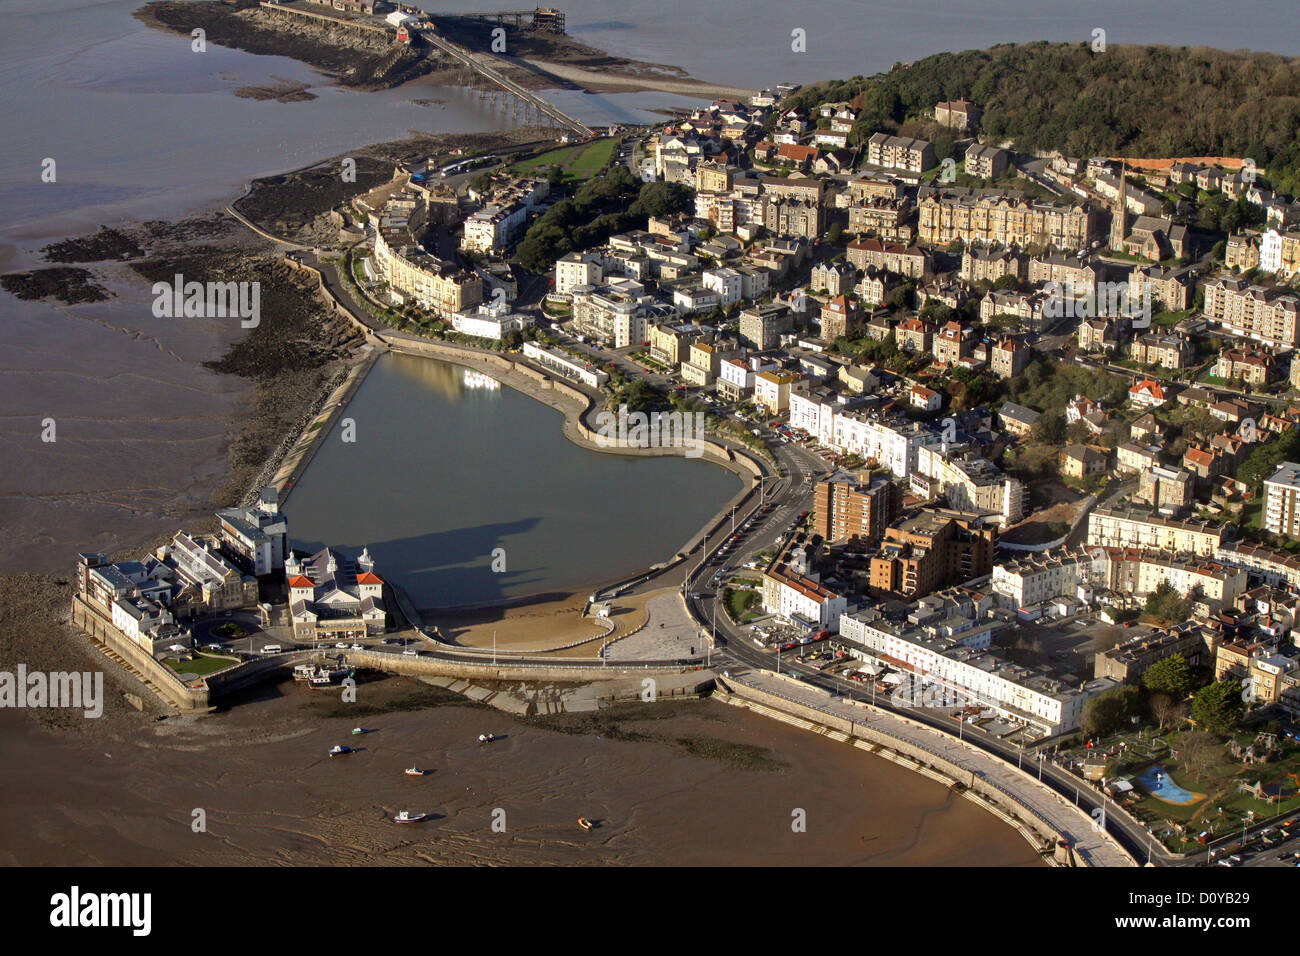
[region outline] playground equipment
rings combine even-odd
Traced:
[[[1268,762],[1277,758],[1279,754],[1276,735],[1269,733],[1260,733],[1251,744],[1244,747],[1238,742],[1234,740],[1228,741],[1228,749],[1233,758],[1249,765]]]

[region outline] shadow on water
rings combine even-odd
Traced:
[[[507,557],[503,555],[504,569],[493,571],[494,551],[510,538],[533,530],[540,519],[534,518],[422,534],[393,540],[330,545],[334,550],[354,558],[367,546],[381,575],[385,568],[401,568],[402,586],[417,604],[442,607],[502,603],[509,594],[516,594],[544,580],[535,570],[511,569]],[[326,546],[322,541],[294,541],[294,549],[314,554]],[[464,555],[479,555],[471,564],[461,563]]]

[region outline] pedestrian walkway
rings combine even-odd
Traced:
[[[606,655],[610,661],[647,660],[666,660],[685,658],[704,653],[705,645],[699,626],[687,611],[678,590],[674,589],[653,596],[646,603],[647,620],[645,626],[635,633],[616,641],[609,646]]]
[[[967,746],[945,734],[855,700],[832,696],[830,692],[764,671],[750,670],[739,676],[726,676],[726,682],[746,685],[772,695],[859,725],[865,724],[874,732],[894,738],[939,757],[980,779],[983,783],[1000,791],[1051,830],[1073,844],[1079,857],[1092,866],[1135,866],[1134,860],[1106,834],[1097,830],[1087,816],[1050,788],[1041,785],[1028,773],[974,747]]]

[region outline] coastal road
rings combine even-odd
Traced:
[[[720,605],[721,591],[700,589],[710,575],[702,574],[688,593],[687,606],[704,632],[716,628],[717,641],[712,656],[714,670],[737,667],[768,671],[778,666],[786,673],[796,675],[808,684],[844,696],[863,697],[862,685],[796,662],[783,654],[778,664],[776,655],[753,645],[747,630],[732,623]],[[930,709],[893,705],[883,694],[873,701],[876,707],[921,723],[950,737],[961,737],[964,746],[976,747],[1007,762],[1035,768],[1043,784],[1090,815],[1098,808],[1114,809],[1107,798],[1057,764],[1044,752],[1041,761],[1035,748],[1021,748],[975,728],[969,729]],[[1145,829],[1133,826],[1113,813],[1106,813],[1106,828],[1137,860],[1147,860],[1148,851],[1154,865],[1177,865],[1181,863],[1164,852]],[[806,500],[810,504],[802,510],[810,510],[811,488],[804,489],[802,500],[797,486],[791,486],[776,500],[788,506],[794,501]],[[775,528],[784,529],[788,523],[773,518]],[[739,557],[722,566],[733,571]]]

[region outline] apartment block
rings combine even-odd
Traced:
[[[1005,173],[1010,164],[1010,154],[1006,150],[990,145],[982,145],[973,142],[967,149],[964,156],[964,170],[968,175],[986,179],[997,179]]]
[[[874,544],[884,536],[885,530],[898,515],[902,499],[900,485],[888,478],[879,475],[865,484],[851,476],[842,473],[819,481],[815,489],[813,523],[814,531],[828,543]]]
[[[1200,521],[1183,521],[1161,517],[1153,512],[1134,509],[1097,508],[1089,515],[1087,544],[1105,547],[1132,548],[1154,551],[1185,552],[1202,556],[1214,555],[1225,537],[1223,527]]]
[[[765,351],[778,347],[781,333],[790,331],[793,327],[793,317],[788,307],[782,304],[773,303],[753,307],[743,310],[740,314],[740,333],[741,339],[759,351]]]
[[[1283,347],[1291,348],[1297,345],[1297,314],[1300,310],[1300,298],[1286,290],[1252,285],[1240,278],[1220,277],[1205,283],[1203,312],[1211,322],[1234,334],[1253,339],[1274,348]]]
[[[932,168],[936,163],[933,145],[927,141],[906,137],[895,136],[879,132],[872,135],[868,141],[867,162],[872,165],[906,170],[918,173]]]
[[[1264,529],[1272,533],[1292,537],[1300,536],[1300,469],[1300,463],[1282,462],[1274,474],[1264,481],[1265,496],[1263,522]]]

